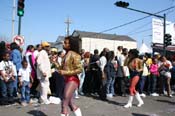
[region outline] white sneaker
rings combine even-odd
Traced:
[[[139,95],[142,97],[145,98],[147,96],[143,93]]]
[[[45,105],[50,104],[50,101],[49,100],[45,101],[44,104],[47,104]]]
[[[38,99],[36,98],[31,98],[30,101],[30,103],[38,103]]]
[[[106,94],[107,98],[113,98],[113,95],[111,94]]]
[[[164,95],[167,95],[167,91],[163,90],[165,91],[163,91]]]
[[[76,99],[77,99],[81,98],[78,96],[73,97]]]
[[[85,94],[82,92],[78,93],[83,96]]]
[[[23,106],[27,106],[28,104],[25,102],[21,102],[22,107]]]
[[[44,101],[40,101],[41,104],[46,104],[46,105],[50,104],[50,101],[48,100]]]
[[[158,96],[160,95],[156,93],[152,93],[151,96]]]
[[[170,95],[168,96],[171,98],[174,96]]]

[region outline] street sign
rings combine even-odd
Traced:
[[[24,38],[22,36],[16,35],[15,37],[14,35],[13,42],[14,42],[18,44],[20,46],[22,46],[24,43]]]

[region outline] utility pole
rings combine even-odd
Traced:
[[[70,25],[72,22],[69,17],[68,17],[65,22],[67,25],[66,31],[67,35],[68,37],[69,35],[69,31]]]
[[[12,31],[11,40],[12,38],[13,39],[14,33],[14,26],[15,20],[16,8],[16,0],[13,0],[13,4],[12,13]],[[13,41],[13,40],[12,40],[12,41]]]
[[[21,16],[19,16],[18,27],[18,35],[21,35]]]
[[[164,14],[163,19],[164,23],[163,21],[163,53],[166,57],[166,49],[165,40],[166,28],[166,14]]]

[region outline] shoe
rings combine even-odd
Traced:
[[[143,93],[139,95],[142,97],[145,98],[147,96]]]
[[[167,95],[167,91],[164,90],[163,93],[165,95]]]
[[[160,95],[156,93],[152,93],[151,96],[158,96]]]
[[[74,115],[77,116],[82,116],[82,114],[80,108],[78,108],[74,111]]]
[[[141,107],[144,103],[142,99],[139,94],[140,93],[136,93],[135,96],[139,103],[137,106],[137,107]]]
[[[168,97],[172,98],[174,96],[170,95]]]
[[[127,97],[127,95],[126,94],[122,94],[122,97]]]
[[[27,103],[25,102],[21,102],[22,107],[23,106],[27,106]]]
[[[133,97],[134,96],[129,96],[129,99],[127,104],[123,106],[125,107],[123,108],[128,108],[132,107]]]
[[[113,95],[111,94],[106,94],[107,98],[113,98]]]
[[[47,105],[51,103],[50,102],[49,100],[45,100],[47,101],[43,103]]]
[[[93,93],[90,94],[93,96],[99,96],[97,92]]]
[[[37,103],[38,103],[38,99],[36,98],[31,98],[29,102],[30,104]]]
[[[50,104],[50,101],[48,100],[44,101],[40,101],[40,104],[46,104],[46,105]]]
[[[73,97],[76,99],[77,99],[81,98],[78,96]]]
[[[78,93],[83,96],[85,94],[82,92]]]

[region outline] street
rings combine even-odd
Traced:
[[[126,102],[127,104],[128,97],[123,97],[117,96],[113,98],[108,101],[102,101],[98,99],[95,97],[90,97],[80,96],[80,98],[79,99],[75,99],[75,103],[80,106],[83,116],[174,116],[175,114],[175,97],[171,98],[165,96],[161,96],[157,97],[148,96],[145,98],[143,98],[145,104],[140,108],[136,107],[137,102],[135,98],[132,107],[128,109],[122,107]],[[0,106],[0,115],[3,116],[52,116],[60,116],[61,105],[49,104],[51,105],[43,105],[36,103],[37,104],[32,104],[25,107],[18,104],[8,105],[4,106]],[[71,111],[70,116],[74,116],[72,112]]]

